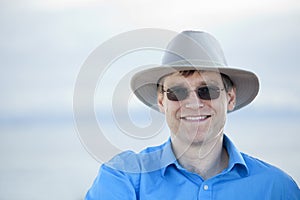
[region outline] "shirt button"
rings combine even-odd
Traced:
[[[203,189],[206,190],[208,190],[209,186],[208,188],[208,185],[204,185]]]

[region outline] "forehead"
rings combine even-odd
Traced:
[[[165,85],[169,85],[180,84],[187,85],[185,84],[192,85],[197,85],[214,84],[218,85],[222,84],[222,79],[220,73],[211,71],[195,71],[194,73],[190,74],[187,76],[183,75],[179,72],[174,73],[169,75],[164,78],[163,83]]]

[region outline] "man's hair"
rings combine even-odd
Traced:
[[[224,87],[226,91],[227,92],[232,89],[234,88],[234,84],[230,78],[226,74],[220,73]],[[188,77],[192,75],[196,72],[201,72],[201,70],[181,70],[183,71],[179,71],[179,74],[185,77]],[[162,93],[163,89],[163,81],[166,76],[165,76],[161,78],[160,78],[157,84],[157,86],[158,92]]]

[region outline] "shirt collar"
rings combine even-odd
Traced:
[[[169,165],[176,164],[177,162],[177,160],[173,152],[172,148],[171,139],[169,138],[167,142],[164,145],[162,150],[161,165],[162,168],[161,169],[162,176],[164,176],[166,170]]]
[[[230,139],[224,134],[223,144],[224,146],[227,150],[229,156],[229,160],[228,167],[225,171],[224,173],[231,171],[236,167],[237,172],[242,176],[246,176],[249,174],[249,170],[241,154]],[[163,146],[161,157],[161,173],[163,177],[168,167],[169,166],[173,164],[174,165],[178,167],[176,168],[182,168],[177,161],[177,160],[173,152],[171,143],[171,139],[169,137],[169,139]]]
[[[242,155],[238,150],[230,139],[224,134],[223,143],[223,144],[226,149],[229,156],[229,159],[228,168],[225,170],[226,172],[231,171],[236,167],[238,173],[242,176],[246,176],[249,174],[249,170],[247,165]]]

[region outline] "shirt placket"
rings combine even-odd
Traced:
[[[209,181],[203,181],[201,185],[200,186],[198,195],[198,199],[201,200],[205,199],[206,200],[212,199],[212,183]]]

